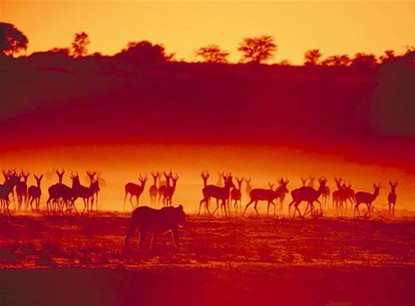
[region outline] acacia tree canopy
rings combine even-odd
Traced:
[[[18,29],[12,24],[0,22],[0,54],[7,56],[13,56],[23,50],[27,50],[28,42],[28,38]]]
[[[322,56],[322,54],[319,49],[314,49],[306,51],[304,56],[305,60],[304,64],[307,65],[316,65],[319,63],[320,59]]]
[[[196,55],[201,57],[203,58],[205,62],[212,63],[227,63],[227,58],[229,54],[229,52],[227,51],[221,50],[219,46],[217,45],[207,45],[209,46],[201,47],[196,51]]]
[[[277,49],[277,45],[274,42],[274,38],[269,35],[262,35],[262,36],[251,38],[244,38],[239,47],[238,51],[242,52],[243,54],[241,61],[244,62],[261,63],[266,61],[272,58]]]
[[[90,43],[90,42],[88,34],[84,32],[79,32],[81,33],[75,33],[73,42],[72,43],[72,54],[74,58],[82,57],[86,55],[88,51],[87,48]]]

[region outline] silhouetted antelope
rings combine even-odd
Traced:
[[[125,210],[125,202],[128,195],[130,194],[130,201],[132,208],[135,208],[139,206],[139,200],[140,196],[143,192],[145,187],[145,184],[148,178],[146,174],[144,177],[140,174],[139,178],[138,179],[141,183],[141,185],[136,184],[130,182],[125,185],[125,193],[123,210]],[[133,205],[132,200],[133,197],[136,197],[136,201],[137,205],[135,206]]]
[[[202,171],[201,175],[204,185],[205,188],[207,186],[207,182],[209,178],[210,175],[209,174],[207,171]]]
[[[284,193],[288,193],[287,184],[290,182],[287,180],[280,179],[279,184],[280,184],[275,190],[269,189],[260,189],[258,188],[252,189],[249,195],[250,197],[250,201],[246,206],[243,212],[242,216],[243,216],[250,205],[254,203],[254,208],[258,216],[260,214],[259,213],[257,209],[257,205],[259,201],[267,201],[267,215],[268,217],[269,213],[270,204],[274,205],[274,214],[276,205],[273,201],[274,199],[278,199],[281,194]]]
[[[234,201],[234,209],[237,210],[238,208],[238,202],[239,204],[239,210],[241,210],[241,197],[242,199],[241,192],[242,184],[244,180],[244,178],[240,178],[236,177],[237,185],[238,183],[238,188],[233,188],[231,191],[231,200]]]
[[[355,192],[352,188],[352,184],[350,182],[346,185],[344,182],[342,187],[345,193],[345,195],[346,199],[344,203],[345,203],[345,209],[347,209],[347,204],[349,201],[350,205],[350,209],[352,209],[355,203],[354,201],[355,199]]]
[[[36,181],[36,185],[31,185],[28,190],[28,202],[32,211],[33,211],[33,201],[35,201],[35,205],[36,211],[40,212],[40,200],[42,192],[40,187],[42,178],[43,178],[43,174],[38,177],[39,176],[34,175]]]
[[[201,207],[204,202],[206,207],[209,214],[210,214],[208,203],[210,198],[214,198],[218,200],[217,203],[215,210],[211,213],[214,214],[219,208],[218,201],[222,200],[221,207],[224,211],[225,215],[227,215],[226,206],[227,208],[227,202],[229,199],[230,193],[230,189],[235,187],[232,176],[229,172],[229,174],[223,176],[225,186],[221,187],[213,185],[208,185],[202,189],[203,198],[200,202],[198,215],[200,215]]]
[[[300,217],[302,216],[300,211],[298,207],[301,202],[306,201],[307,203],[307,207],[304,213],[304,217],[308,212],[309,207],[312,214],[314,207],[314,202],[318,202],[320,206],[320,214],[322,214],[322,208],[321,203],[318,199],[322,193],[326,185],[327,179],[323,178],[318,179],[320,185],[318,191],[308,186],[304,186],[297,189],[293,190],[291,194],[293,199],[289,206],[289,213],[293,204],[294,206],[294,218],[297,211]]]
[[[23,203],[26,203],[26,210],[27,208],[27,199],[28,201],[27,194],[27,187],[28,189],[27,182],[28,178],[30,175],[30,173],[25,173],[22,169],[21,172],[19,175],[19,181],[16,185],[16,191],[18,202],[18,209],[20,210]]]
[[[63,168],[61,172],[56,169],[56,173],[58,176],[58,183],[50,186],[48,189],[49,196],[46,202],[47,210],[50,213],[63,213],[64,205],[67,209],[72,209],[73,205],[73,200],[72,189],[68,186],[62,183],[65,172]]]
[[[158,172],[151,172],[151,174],[153,178],[153,185],[150,187],[149,192],[151,204],[156,204],[157,194],[158,196],[158,191],[157,182],[160,175],[160,173]]]
[[[84,206],[83,213],[88,213],[92,210],[94,199],[94,190],[88,187],[81,185],[78,173],[73,174],[72,172],[71,176],[72,182],[72,194],[73,196],[72,201],[74,205],[77,198],[81,198],[83,200]],[[91,203],[91,206],[88,205]]]
[[[93,198],[92,205],[94,202],[96,205],[96,211],[98,211],[98,196],[100,189],[100,185],[99,181],[101,172],[99,173],[95,172],[97,171],[91,172],[93,171],[87,171],[87,174],[90,180],[90,184],[89,188],[93,193]],[[93,208],[91,204],[91,210],[93,210]],[[95,180],[95,175],[97,176]]]
[[[388,195],[388,200],[389,212],[391,217],[395,217],[395,207],[397,199],[396,188],[398,186],[398,182],[397,181],[393,183],[390,180],[389,182],[391,189],[390,193]]]
[[[163,174],[165,178],[165,181],[161,181],[161,176],[160,174],[160,179],[158,191],[158,204],[160,204],[161,200],[165,198],[165,191],[168,186],[170,186],[170,181],[172,174],[172,173],[171,169],[169,173],[168,173],[164,171]]]
[[[372,204],[379,194],[381,186],[381,184],[375,185],[377,184],[373,184],[374,191],[373,193],[365,192],[357,192],[355,195],[356,203],[354,209],[354,215],[356,218],[356,212],[361,216],[359,209],[359,205],[362,204],[366,204],[368,210],[365,216],[370,216],[370,213],[372,209]]]
[[[307,178],[305,178],[301,177],[302,185],[304,188],[306,186]]]
[[[3,185],[0,185],[0,214],[9,215],[11,215],[10,208],[9,209],[10,202],[9,195],[13,190],[16,185],[19,181],[20,179],[16,172],[14,171],[10,171],[10,170],[7,172],[3,171],[3,173],[5,177],[5,181]]]
[[[179,177],[176,172],[175,176],[171,175],[170,180],[171,178],[171,182],[172,182],[170,186],[167,186],[165,191],[163,200],[164,206],[172,206],[172,198],[174,194],[177,184]]]
[[[344,182],[342,183],[343,179],[341,177],[339,178],[335,177],[334,180],[338,189],[333,192],[332,196],[333,208],[337,210],[336,211],[341,213],[344,209],[342,208],[347,209],[347,201],[349,201],[351,205],[352,208],[354,204],[354,193],[355,193],[350,182],[347,186]]]
[[[208,185],[207,182],[209,178],[210,175],[209,174],[207,171],[202,171],[201,175],[203,182],[203,188],[204,188]],[[205,206],[205,211],[208,206],[209,208],[210,203],[210,199],[208,199],[208,202]]]
[[[283,205],[286,195],[288,192],[284,192],[279,195],[279,196],[276,200],[276,205],[279,205],[278,211],[280,211],[281,212],[283,208]],[[275,210],[274,213],[275,215]]]

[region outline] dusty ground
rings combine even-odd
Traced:
[[[136,238],[127,255],[120,254],[129,220],[129,214],[100,213],[87,216],[60,217],[56,216],[14,216],[0,219],[0,305],[160,305],[167,304],[192,305],[415,305],[415,218],[400,218],[394,221],[386,220],[357,220],[346,218],[299,219],[254,217],[225,219],[190,216],[190,220],[181,231],[181,249],[174,251],[169,235],[159,236],[151,251],[138,251]]]

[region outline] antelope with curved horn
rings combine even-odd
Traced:
[[[156,204],[157,194],[158,196],[158,190],[157,183],[159,176],[160,178],[160,173],[158,172],[151,172],[151,176],[153,177],[153,184],[154,185],[150,186],[149,192],[151,204]]]
[[[204,185],[205,188],[207,186],[207,182],[209,178],[209,176],[210,176],[208,171],[202,171],[201,175]]]
[[[33,211],[33,204],[34,200],[35,202],[36,211],[39,212],[40,210],[40,200],[42,192],[40,187],[42,178],[43,178],[43,174],[38,177],[37,175],[34,175],[36,181],[36,185],[33,185],[29,187],[28,192],[28,202],[30,206],[32,211]]]
[[[138,207],[140,195],[144,192],[145,184],[148,178],[146,174],[145,174],[144,178],[140,173],[140,175],[138,179],[141,183],[141,185],[140,185],[130,182],[125,185],[125,193],[123,210],[125,210],[125,202],[128,195],[130,195],[130,201],[132,208],[134,208]],[[133,197],[137,198],[136,199],[136,206],[133,205],[132,200]]]
[[[170,182],[172,174],[172,173],[171,169],[168,173],[165,171],[164,170],[163,174],[165,178],[165,181],[161,181],[161,178],[160,179],[158,191],[158,204],[160,204],[161,200],[165,198],[165,192],[167,187],[170,186]],[[161,177],[161,175],[159,176]]]
[[[101,189],[100,190],[100,185],[99,181],[101,173],[102,172],[97,173],[96,171],[87,171],[87,174],[90,180],[90,184],[89,189],[93,192],[93,196],[91,208],[92,211],[92,206],[95,201],[96,207],[96,211],[98,211],[98,195]],[[95,180],[95,176],[96,174],[96,178]]]
[[[326,185],[327,179],[325,178],[319,178],[319,188],[320,189],[316,190],[308,186],[304,186],[294,190],[291,194],[293,199],[289,206],[289,211],[290,213],[291,206],[294,205],[294,218],[297,211],[300,217],[302,216],[301,212],[298,207],[300,203],[304,201],[308,203],[305,211],[304,216],[308,213],[308,209],[310,208],[310,213],[313,213],[314,206],[314,202],[318,202],[320,206],[320,214],[322,214],[322,208],[321,203],[318,199],[322,193]]]
[[[232,176],[229,172],[229,174],[223,176],[224,181],[225,185],[224,187],[220,187],[215,185],[208,185],[202,189],[203,196],[204,196],[199,205],[199,210],[198,215],[200,215],[201,207],[203,203],[204,203],[207,210],[210,215],[209,206],[208,208],[209,198],[213,198],[217,199],[217,204],[215,209],[212,213],[212,216],[219,208],[218,200],[222,201],[221,205],[221,209],[223,209],[226,217],[227,213],[226,209],[230,194],[230,189],[235,187]]]
[[[259,213],[257,209],[257,205],[259,201],[267,201],[267,216],[269,216],[269,209],[271,204],[274,205],[274,214],[276,205],[273,201],[274,199],[278,199],[282,193],[288,193],[287,185],[289,182],[288,180],[280,179],[279,184],[279,185],[275,190],[269,189],[260,189],[258,188],[252,189],[249,195],[250,197],[250,202],[248,202],[242,214],[243,217],[245,213],[249,206],[254,203],[254,208],[258,216],[260,214]]]
[[[7,172],[3,170],[3,174],[5,178],[5,181],[3,185],[0,185],[0,214],[8,215],[12,215],[11,214],[9,207],[10,203],[9,195],[13,190],[16,185],[20,180],[20,179],[16,172],[10,170]]]
[[[239,208],[241,211],[241,197],[242,199],[241,192],[242,184],[244,180],[244,178],[240,178],[236,177],[237,185],[238,183],[238,188],[233,188],[231,191],[231,200],[234,201],[234,209],[237,210],[238,208],[238,202],[239,204]]]
[[[349,201],[351,205],[352,208],[354,204],[354,191],[350,182],[347,186],[341,177],[339,178],[335,177],[334,180],[336,184],[337,188],[338,189],[334,191],[332,195],[332,199],[333,207],[337,212],[341,212],[344,210],[342,209],[347,209],[347,201]]]
[[[72,196],[73,194],[72,202],[74,205],[77,198],[81,198],[84,202],[84,206],[83,213],[88,213],[88,215],[90,211],[92,211],[94,199],[94,195],[95,191],[88,187],[81,185],[78,173],[76,172],[75,174],[71,172],[72,186]]]
[[[374,184],[373,185],[374,191],[373,193],[367,192],[357,192],[355,195],[356,203],[354,209],[354,215],[356,218],[356,213],[358,213],[360,217],[362,215],[361,214],[359,210],[359,205],[362,204],[366,204],[368,210],[367,211],[365,215],[365,217],[370,215],[370,213],[372,209],[372,204],[379,194],[382,187],[380,183],[378,185]]]
[[[355,192],[352,188],[352,184],[350,182],[346,185],[347,184],[343,183],[343,188],[345,195],[345,202],[344,200],[345,205],[345,209],[347,209],[347,204],[349,201],[350,205],[350,209],[352,209],[355,203],[354,201],[355,199]]]
[[[177,182],[179,178],[179,177],[176,172],[175,176],[171,175],[171,178],[170,178],[172,182],[171,186],[167,186],[166,190],[165,191],[163,200],[164,206],[172,206],[172,198],[176,188]]]
[[[18,209],[20,210],[23,203],[26,203],[26,210],[27,208],[27,198],[28,200],[27,193],[27,187],[28,189],[27,182],[28,178],[30,175],[30,173],[25,173],[22,169],[21,172],[19,175],[19,181],[16,185],[16,191],[18,202]]]
[[[396,188],[398,185],[398,181],[395,181],[393,184],[392,181],[389,181],[389,182],[391,189],[390,193],[388,195],[388,203],[390,216],[393,218],[395,217],[395,207],[397,199]]]
[[[207,171],[203,171],[202,170],[201,177],[203,181],[203,188],[204,188],[208,185],[207,182],[210,176],[209,172]],[[210,199],[208,199],[208,203],[205,206],[205,210],[209,207],[210,203]],[[200,215],[200,210],[199,213]],[[207,212],[206,210],[205,212]]]
[[[67,208],[73,206],[72,199],[73,198],[72,193],[72,189],[68,186],[62,183],[63,181],[63,177],[65,173],[64,168],[60,172],[56,169],[56,173],[58,176],[58,183],[50,186],[48,189],[49,196],[46,202],[47,210],[48,212],[57,213],[62,212],[65,204]]]

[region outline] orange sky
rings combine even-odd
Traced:
[[[133,41],[148,40],[154,43],[163,43],[168,52],[175,52],[177,60],[195,61],[194,49],[210,44],[216,44],[231,52],[230,61],[237,62],[241,56],[236,50],[241,38],[266,34],[273,35],[279,48],[273,63],[288,59],[295,64],[302,64],[305,50],[319,48],[325,56],[344,53],[353,54],[360,51],[369,52],[379,55],[388,49],[393,49],[399,53],[403,52],[406,45],[415,45],[415,2],[389,1],[385,2],[369,1],[325,1],[321,2],[309,1],[296,2],[280,1],[217,1],[213,2],[199,1],[100,1],[7,1],[1,0],[0,21],[14,24],[30,38],[28,53],[47,50],[56,47],[69,47],[75,32],[84,31],[88,33],[91,39],[90,52],[99,52],[110,55],[125,47],[128,42]]]

